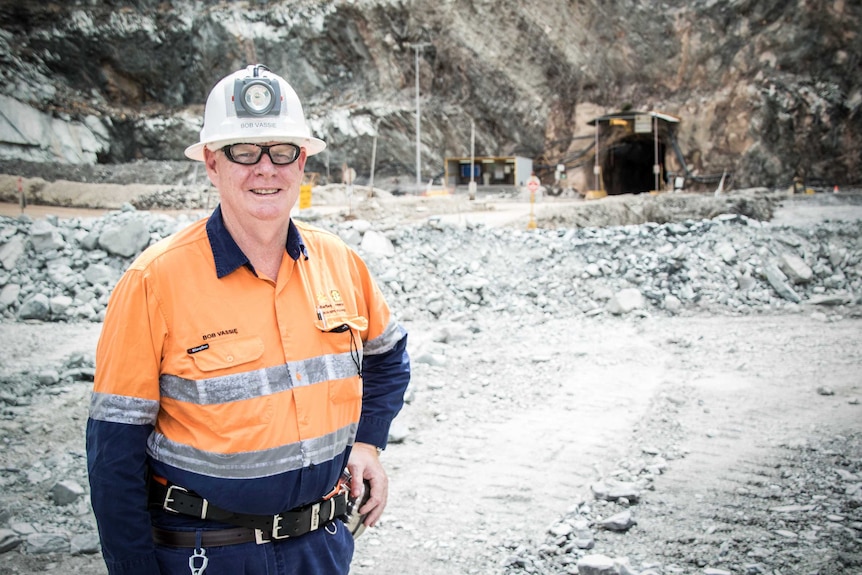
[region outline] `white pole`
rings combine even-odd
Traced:
[[[375,127],[375,131],[373,139],[372,153],[370,171],[368,196],[370,199],[373,195],[374,177],[375,171],[376,157],[377,141],[380,121],[378,121]]]
[[[653,169],[654,173],[654,189],[657,193],[659,190],[659,168],[658,145],[658,120],[657,116],[653,116],[654,145],[654,165]]]
[[[471,125],[470,162],[470,180],[468,186],[468,197],[470,200],[474,200],[476,195],[476,184],[474,180],[475,162],[475,122],[471,117]]]
[[[600,190],[599,183],[599,176],[600,172],[599,163],[599,127],[600,123],[598,118],[596,119],[595,142],[595,152],[594,175],[594,190]]]
[[[470,153],[471,157],[470,168],[470,179],[471,185],[474,181],[474,175],[475,153],[475,123],[473,119],[471,119],[471,136]]]
[[[416,116],[416,182],[417,186],[421,185],[421,166],[420,143],[421,126],[420,101],[420,86],[419,63],[419,51],[431,44],[425,43],[411,44],[415,51],[415,94]]]
[[[417,186],[421,185],[421,166],[420,143],[420,134],[421,130],[420,119],[420,91],[419,68],[419,55],[422,45],[414,44],[415,56],[415,94],[416,116],[415,122],[416,142],[416,182]]]

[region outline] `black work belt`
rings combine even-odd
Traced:
[[[341,490],[322,500],[294,510],[275,515],[240,514],[217,507],[198,495],[176,485],[164,485],[157,481],[150,481],[149,502],[150,506],[160,508],[166,511],[207,520],[222,522],[248,528],[244,530],[233,529],[206,531],[201,532],[212,539],[216,533],[223,533],[223,537],[242,539],[229,543],[209,542],[210,546],[224,545],[250,541],[261,543],[291,537],[296,537],[317,529],[346,514],[348,495],[347,490]],[[163,534],[168,533],[175,540],[182,539],[186,532],[157,530]],[[195,547],[194,532],[188,532],[192,538],[191,547]],[[189,545],[183,544],[165,543],[163,544],[184,547]]]
[[[200,547],[205,548],[239,544],[253,541],[259,544],[268,543],[273,540],[270,535],[256,529],[239,527],[237,528],[200,531]],[[197,531],[174,531],[153,527],[152,530],[154,542],[158,545],[185,548],[198,548]]]

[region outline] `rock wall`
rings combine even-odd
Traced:
[[[379,178],[415,175],[415,89],[417,53],[422,126],[421,153],[424,180],[441,173],[444,157],[469,155],[471,121],[475,122],[476,155],[522,155],[534,158],[540,171],[575,157],[592,129],[585,123],[597,114],[633,107],[680,116],[679,142],[687,165],[697,174],[731,172],[738,187],[789,185],[794,175],[816,184],[845,186],[862,182],[862,91],[860,87],[862,4],[845,0],[735,0],[728,2],[671,0],[658,5],[630,0],[570,2],[563,0],[524,2],[393,0],[242,2],[127,0],[30,3],[0,0],[0,161],[104,163],[182,159],[182,149],[197,138],[206,94],[219,77],[256,60],[287,76],[302,97],[314,132],[330,143],[329,153],[313,159],[308,169],[335,176],[343,162],[355,167],[362,182],[369,174],[373,136],[379,132],[376,171]]]

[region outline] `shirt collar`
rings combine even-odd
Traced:
[[[256,273],[248,258],[242,251],[230,234],[225,225],[220,205],[215,208],[206,225],[206,229],[208,238],[214,258],[218,278],[223,278],[242,266],[247,266],[251,271]],[[286,246],[286,250],[289,256],[295,260],[305,253],[305,247],[301,236],[292,219],[289,224]]]

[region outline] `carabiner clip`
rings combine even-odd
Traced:
[[[208,563],[208,557],[204,548],[194,549],[193,554],[189,558],[189,566],[191,575],[203,575]],[[201,559],[199,567],[195,567],[196,559]]]

